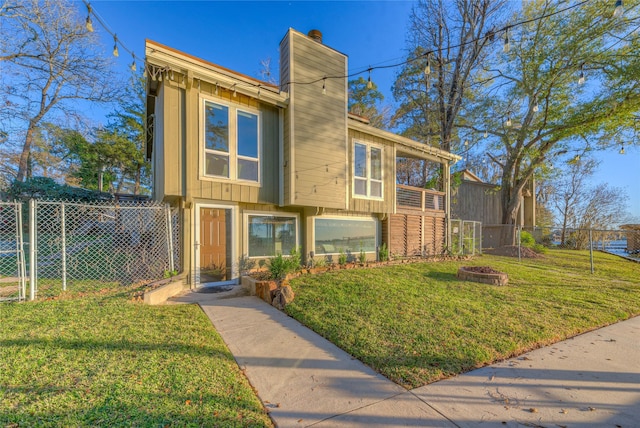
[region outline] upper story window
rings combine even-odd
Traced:
[[[382,157],[382,149],[366,144],[355,142],[353,156],[354,161],[353,168],[354,173],[353,192],[355,196],[373,198],[383,198]]]
[[[223,178],[246,181],[259,182],[259,157],[260,147],[259,114],[236,107],[213,102],[208,100],[204,100],[204,128],[203,132],[204,140],[204,175],[208,177]]]

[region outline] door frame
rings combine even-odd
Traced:
[[[230,258],[231,262],[231,279],[224,281],[209,283],[204,284],[222,285],[237,284],[239,280],[238,268],[235,256],[237,253],[238,237],[236,233],[237,229],[238,207],[233,205],[218,204],[212,203],[195,203],[194,226],[195,232],[193,237],[194,259],[194,284],[195,288],[206,286],[200,282],[200,245],[199,241],[200,233],[200,214],[201,208],[209,208],[231,210],[230,226],[231,240]]]

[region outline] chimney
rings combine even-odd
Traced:
[[[308,37],[322,44],[322,32],[316,29],[313,29],[308,32]]]

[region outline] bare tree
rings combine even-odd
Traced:
[[[20,154],[16,175],[17,181],[23,181],[27,175],[30,154],[38,126],[45,120],[52,122],[77,119],[80,115],[81,102],[110,102],[118,99],[117,82],[109,60],[99,51],[96,36],[85,29],[74,4],[66,0],[10,0],[5,2],[2,10],[11,10],[2,19],[2,78],[0,89],[0,101],[4,107],[1,113],[11,128],[9,138]]]
[[[581,160],[578,159],[570,161],[562,177],[556,181],[554,188],[549,190],[551,203],[558,215],[561,225],[561,243],[565,245],[567,227],[577,227],[580,221],[579,214],[581,210],[580,206],[581,202],[585,200],[589,191],[587,184],[587,180],[592,176],[597,166],[597,162],[592,159]]]

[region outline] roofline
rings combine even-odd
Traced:
[[[239,92],[279,106],[286,106],[288,102],[288,93],[280,91],[278,85],[262,81],[202,59],[151,40],[145,38],[145,52],[147,61],[156,65],[170,68],[175,67],[182,73],[196,79],[207,81],[213,84],[232,87],[234,84],[238,84],[235,89]]]
[[[418,152],[422,153],[430,158],[437,158],[438,161],[444,160],[455,163],[463,158],[460,156],[432,146],[415,141],[406,137],[365,124],[358,121],[357,119],[351,118],[348,124],[349,128],[383,138],[394,142],[399,145]]]

